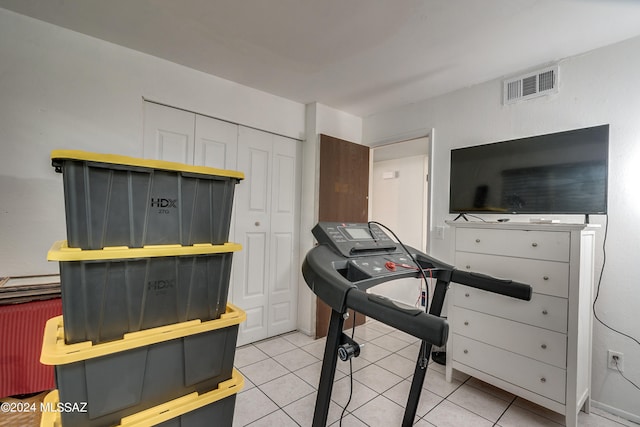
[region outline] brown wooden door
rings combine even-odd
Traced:
[[[365,146],[329,136],[320,134],[319,213],[319,221],[342,222],[367,222],[368,218],[369,160],[369,148]],[[331,310],[323,301],[317,298],[316,325],[316,338],[326,337]],[[349,319],[345,322],[345,329],[350,328],[353,324],[354,313],[350,311]],[[363,324],[365,320],[364,316],[359,313],[356,317],[356,325]]]

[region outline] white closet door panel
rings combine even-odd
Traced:
[[[263,306],[255,306],[257,307],[243,308],[246,313],[247,317],[246,321],[240,324],[239,329],[239,333],[237,342],[237,346],[240,346],[266,338],[264,332],[266,329],[265,318],[266,320],[266,314]]]
[[[246,233],[245,244],[243,249],[246,255],[245,269],[244,276],[247,279],[244,281],[243,296],[246,299],[250,299],[259,298],[261,303],[266,294],[268,288],[267,283],[265,258],[267,254],[266,249],[266,244],[269,236],[263,232]]]
[[[206,116],[196,115],[195,146],[195,164],[199,166],[205,166],[230,170],[236,170],[237,166],[238,134],[239,126],[234,124],[211,118]]]
[[[275,335],[290,331],[295,328],[295,309],[294,298],[297,294],[292,270],[294,269],[292,257],[294,245],[294,233],[274,233],[272,236],[272,249],[270,253],[271,274],[269,304],[270,308],[268,321],[269,323],[269,335]]]
[[[236,187],[236,222],[235,227],[236,239],[243,245],[243,250],[235,253],[233,261],[233,302],[247,312],[247,322],[240,325],[238,344],[240,345],[268,337],[268,306],[269,298],[268,285],[270,273],[269,251],[271,247],[270,225],[270,211],[271,189],[269,184],[272,178],[270,151],[272,144],[272,135],[252,129],[240,127],[238,135],[238,169],[245,174],[245,179]]]
[[[293,233],[275,233],[272,237],[272,250],[270,255],[275,259],[272,263],[274,283],[271,289],[273,295],[289,292],[291,289],[290,271],[292,267],[291,264],[291,255],[293,251],[294,243],[294,237]]]
[[[148,102],[144,102],[144,121],[143,154],[145,158],[178,162],[188,164],[194,164],[194,148],[195,114]]]
[[[270,172],[270,152],[264,149],[252,147],[248,152],[249,158],[249,162],[248,167],[252,176],[248,184],[249,189],[248,202],[248,209],[254,213],[260,215],[268,215],[270,186],[270,181],[265,180],[269,178]]]
[[[295,329],[295,322],[291,325],[295,319],[292,313],[295,313],[293,299],[295,288],[291,273],[293,268],[292,261],[292,254],[294,245],[293,241],[294,237],[293,233],[274,233],[272,236],[272,249],[270,255],[270,259],[272,275],[269,300],[269,336],[275,335]]]
[[[298,238],[298,231],[299,225],[297,220],[299,185],[301,173],[298,153],[301,147],[297,141],[282,137],[273,136],[273,169],[271,219],[271,255],[270,263],[272,270],[269,303],[269,335],[275,335],[295,329],[297,321],[297,280],[299,276],[299,268],[298,255],[299,251]]]
[[[273,213],[277,215],[293,215],[295,209],[294,206],[296,182],[296,160],[294,156],[277,153],[274,158],[275,163],[274,166],[276,181],[273,186],[277,189],[274,193],[274,206]]]
[[[235,267],[234,280],[240,280],[241,289],[235,289],[233,293],[234,303],[247,312],[247,321],[240,324],[238,343],[240,345],[266,338],[268,333],[268,314],[266,308],[268,300],[268,269],[266,263],[268,234],[263,232],[244,233],[243,251],[235,253],[240,256],[234,256],[234,264],[243,267],[240,275]]]

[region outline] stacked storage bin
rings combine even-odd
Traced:
[[[247,314],[227,301],[232,255],[241,245],[227,243],[235,185],[245,177],[239,172],[120,156],[61,150],[52,152],[52,165],[63,174],[68,241],[55,243],[48,255],[48,260],[60,262],[63,315],[49,320],[45,329],[41,362],[55,367],[57,390],[48,395],[42,426],[109,426],[120,425],[205,426],[216,418],[216,425],[231,425],[236,393],[242,388],[243,378],[233,368],[238,329]]]

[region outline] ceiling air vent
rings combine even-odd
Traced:
[[[530,72],[504,81],[503,100],[503,104],[510,104],[519,101],[557,92],[558,80],[558,65],[539,70]]]

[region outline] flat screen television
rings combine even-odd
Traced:
[[[598,126],[456,149],[451,150],[449,213],[524,214],[605,214],[607,209],[608,155],[609,125]]]

